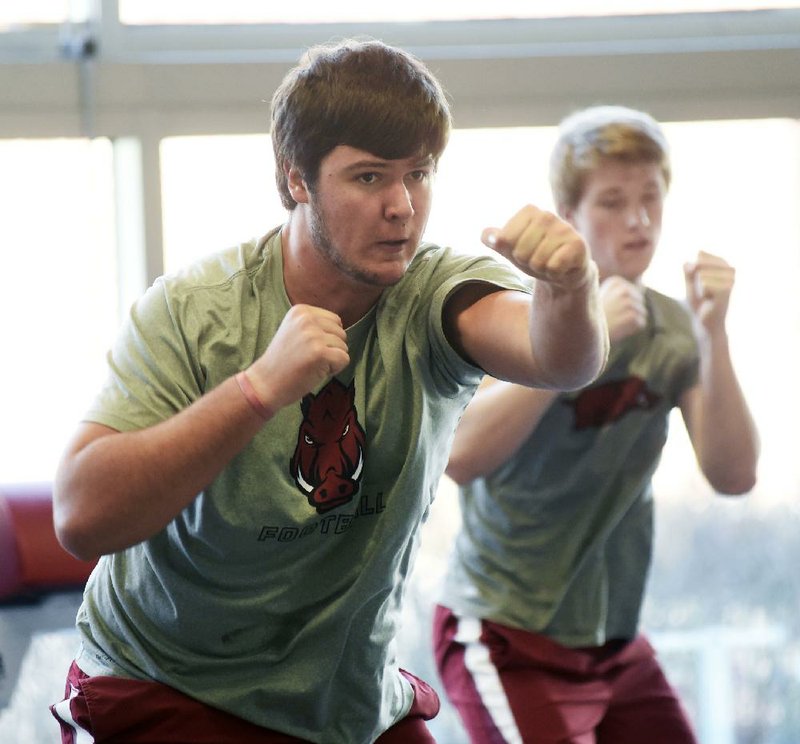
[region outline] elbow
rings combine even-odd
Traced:
[[[735,450],[735,453],[728,450],[726,455],[722,457],[707,456],[698,458],[707,481],[718,494],[729,496],[743,496],[755,488],[757,480],[758,456],[758,448],[754,447],[747,451]]]
[[[95,562],[100,558],[102,554],[96,550],[92,550],[81,541],[69,535],[57,533],[59,541],[63,548],[71,555],[78,560],[86,562]]]
[[[754,489],[757,481],[757,477],[755,468],[742,468],[738,469],[731,469],[723,473],[708,476],[709,482],[716,492],[722,495],[729,496],[741,496],[745,495]]]
[[[576,371],[572,369],[562,376],[557,387],[558,391],[567,392],[576,391],[588,386],[597,379],[604,368],[605,362],[601,364],[589,367]]]
[[[527,380],[524,384],[534,387],[560,392],[570,392],[580,390],[595,381],[603,370],[605,365],[605,357],[600,363],[593,362],[582,367],[570,366],[564,369],[553,372],[545,377]]]
[[[89,510],[81,506],[82,502],[75,490],[64,486],[63,482],[57,480],[54,487],[53,500],[53,520],[56,537],[63,548],[77,559],[85,561],[93,561],[100,557],[101,553],[96,544],[96,532],[90,523]]]
[[[475,472],[474,463],[468,458],[461,456],[454,452],[451,455],[444,473],[455,482],[459,486],[464,486],[476,478],[479,474]]]
[[[565,392],[575,391],[587,386],[596,380],[604,370],[608,360],[609,350],[608,335],[603,335],[600,339],[598,345],[589,352],[584,352],[583,357],[578,363],[572,362],[564,365],[559,369],[552,372],[544,382],[538,380],[535,386]]]
[[[445,474],[457,484],[455,485],[462,486],[469,482],[470,478],[469,477],[461,466],[457,464],[449,464],[445,470]]]
[[[756,478],[750,479],[742,479],[735,481],[725,482],[714,486],[716,491],[721,494],[727,496],[743,496],[752,491],[756,483]]]
[[[57,539],[64,549],[77,559],[85,561],[93,561],[100,557],[100,552],[94,547],[90,531],[82,520],[69,513],[70,509],[54,508],[54,526]]]

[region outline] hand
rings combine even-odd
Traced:
[[[339,316],[327,310],[314,306],[298,304],[292,307],[282,321],[276,333],[263,355],[248,368],[247,375],[260,399],[266,407],[276,410],[297,401],[346,367],[349,362],[346,334]]]
[[[644,298],[644,291],[642,287],[629,281],[622,277],[614,275],[609,277],[600,284],[600,297],[606,317],[610,341],[614,343],[645,329],[648,315]]]
[[[552,213],[541,210],[531,204],[518,211],[502,228],[488,228],[483,231],[482,241],[510,261],[523,272],[562,290],[571,291],[585,285],[596,277],[596,268],[583,237],[567,222]]]
[[[684,264],[687,298],[689,305],[697,319],[706,330],[723,329],[731,292],[735,279],[735,269],[723,259],[712,254],[700,251],[695,262]]]

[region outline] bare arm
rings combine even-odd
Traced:
[[[54,520],[60,540],[68,550],[80,558],[88,559],[124,548],[141,541],[161,530],[207,486],[260,429],[263,422],[248,405],[232,377],[179,414],[153,427],[125,433],[94,423],[82,423],[63,456],[57,472],[54,491]]]
[[[487,376],[466,409],[457,428],[446,472],[459,486],[491,473],[512,457],[533,432],[544,414],[557,396],[556,392],[523,386],[497,380]],[[491,446],[487,446],[487,431],[492,432]]]
[[[686,267],[687,298],[694,313],[700,351],[700,370],[698,383],[683,395],[680,406],[700,467],[714,489],[725,494],[740,494],[751,490],[755,484],[760,445],[756,427],[741,389],[730,356],[725,321],[730,294],[734,281],[734,270],[721,259],[701,252],[697,263]]]
[[[576,389],[588,383],[598,375],[606,361],[609,342],[605,319],[599,301],[597,269],[581,236],[566,222],[551,213],[529,206],[521,210],[501,229],[487,229],[482,239],[524,272],[536,279],[532,299],[519,292],[488,290],[480,285],[463,288],[448,304],[446,323],[451,340],[459,351],[494,377],[530,386],[558,389]]]
[[[57,471],[54,492],[54,521],[60,541],[77,557],[88,559],[131,546],[159,532],[206,487],[261,429],[265,422],[248,403],[234,378],[230,378],[174,416],[150,428],[122,433],[98,424],[82,424],[62,458]],[[319,308],[297,305],[290,310],[265,353],[245,372],[263,404],[273,412],[294,402],[348,363],[346,335],[337,316]]]
[[[503,382],[487,376],[466,409],[456,431],[446,472],[457,483],[462,485],[476,478],[488,475],[514,456],[521,446],[533,433],[545,413],[556,398],[556,392]],[[642,288],[618,276],[611,276],[600,285],[600,297],[612,344],[640,331],[646,324],[647,317]],[[492,447],[486,447],[486,431],[492,431]]]

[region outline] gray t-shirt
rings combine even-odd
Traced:
[[[413,700],[410,686],[398,672],[394,644],[403,589],[417,546],[417,528],[425,519],[446,461],[453,430],[482,373],[462,359],[446,341],[441,314],[447,297],[464,281],[485,281],[525,291],[514,271],[487,257],[459,256],[437,246],[423,245],[400,283],[386,290],[373,310],[347,331],[351,365],[314,394],[278,412],[208,488],[161,532],[133,547],[102,558],[89,581],[77,621],[84,645],[77,661],[87,674],[112,674],[159,681],[259,725],[325,744],[354,744],[371,741],[405,714]],[[185,272],[158,280],[137,303],[109,358],[110,376],[86,418],[123,431],[145,428],[168,418],[261,356],[290,306],[283,284],[280,232],[210,257]]]
[[[653,515],[651,480],[666,440],[669,413],[684,392],[697,381],[699,352],[687,310],[678,302],[648,289],[649,323],[643,331],[613,346],[607,367],[596,381],[581,391],[558,395],[531,435],[511,459],[486,477],[477,479],[460,490],[463,523],[446,573],[440,601],[459,615],[489,619],[502,624],[544,634],[570,647],[602,645],[607,639],[625,639],[635,636],[652,551]]]

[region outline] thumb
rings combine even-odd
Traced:
[[[685,262],[683,266],[687,298],[691,304],[694,304],[698,299],[697,285],[695,279],[698,265],[694,262]]]
[[[697,264],[692,262],[684,262],[683,267],[684,275],[687,285],[693,282],[694,276],[697,266]]]
[[[495,227],[491,227],[483,230],[481,237],[482,243],[506,258],[510,258],[510,254],[513,248],[513,243],[509,240],[501,236],[501,229]]]
[[[499,233],[499,228],[489,227],[483,230],[481,237],[482,243],[489,248],[496,249]]]

